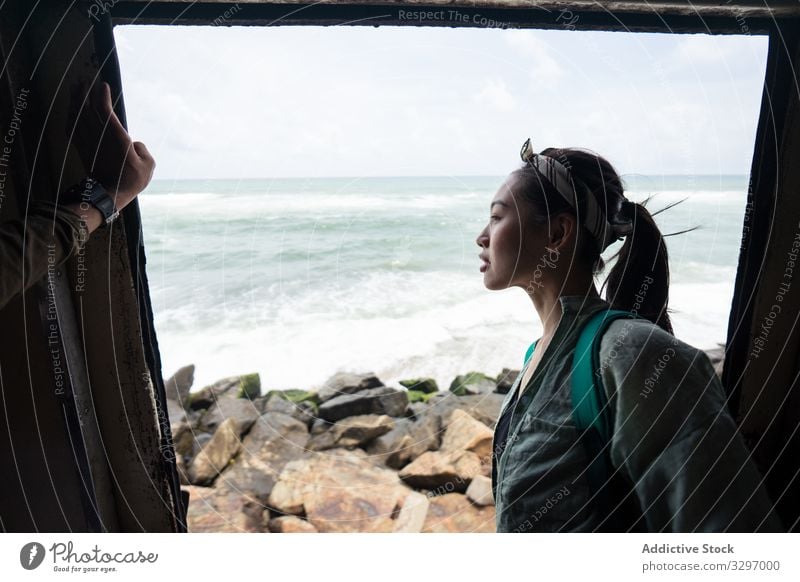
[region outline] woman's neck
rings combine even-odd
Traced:
[[[560,296],[568,296],[575,295],[590,298],[600,298],[593,281],[591,283],[573,284],[566,283],[559,285],[545,285],[537,289],[529,295],[539,316],[543,329],[542,339],[546,341],[553,336],[562,316],[562,308],[559,300]]]

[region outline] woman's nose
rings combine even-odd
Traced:
[[[476,239],[476,243],[481,247],[484,248],[488,245],[489,239],[487,231],[488,231],[488,226],[481,231]]]

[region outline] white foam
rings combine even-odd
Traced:
[[[671,315],[676,337],[700,349],[710,349],[726,341],[728,321],[733,295],[733,280],[714,283],[682,283],[670,285],[670,308],[677,311]]]
[[[457,193],[412,195],[397,193],[383,193],[379,194],[305,192],[283,193],[265,191],[260,193],[233,194],[189,193],[155,194],[141,196],[140,203],[145,217],[163,212],[180,211],[180,215],[202,216],[220,218],[231,218],[237,216],[248,218],[292,214],[324,214],[347,213],[339,216],[356,216],[362,212],[381,213],[401,212],[413,215],[414,211],[457,208],[476,199],[477,195],[473,193]]]
[[[166,376],[187,363],[196,363],[196,390],[222,377],[256,371],[261,374],[264,389],[281,388],[307,388],[319,385],[336,371],[375,372],[386,384],[395,385],[401,379],[417,376],[433,377],[445,389],[456,375],[474,370],[496,375],[504,367],[519,369],[525,349],[541,332],[541,326],[527,296],[520,290],[508,290],[477,297],[439,309],[435,307],[406,317],[338,318],[329,314],[308,315],[293,322],[288,311],[277,323],[245,326],[247,319],[223,317],[215,325],[203,325],[201,334],[194,325],[172,330],[157,323]],[[728,312],[732,296],[732,283],[678,284],[671,288],[672,320],[677,337],[701,349],[713,348],[726,337]],[[182,316],[192,317],[191,309],[186,308]]]

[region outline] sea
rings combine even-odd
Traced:
[[[155,180],[139,198],[145,238],[147,269],[165,378],[184,365],[195,364],[194,391],[223,377],[259,372],[263,390],[293,388],[314,389],[337,371],[373,372],[388,386],[406,378],[433,377],[445,391],[456,375],[476,370],[495,377],[504,367],[520,369],[527,346],[541,334],[541,325],[532,303],[521,287],[492,292],[483,287],[476,237],[487,222],[489,204],[503,176],[472,177],[397,177],[218,180]],[[665,235],[697,226],[695,231],[666,237],[671,269],[670,305],[677,338],[704,350],[725,342],[748,186],[748,175],[653,176],[625,175],[628,198],[640,202],[647,198],[651,212],[683,200],[655,217]],[[614,244],[603,255],[611,256],[621,243]]]

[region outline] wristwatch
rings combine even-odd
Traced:
[[[104,224],[108,224],[114,221],[118,217],[119,213],[112,198],[108,194],[106,190],[99,181],[91,177],[86,177],[61,195],[61,202],[69,204],[88,203],[98,209],[103,217]]]

